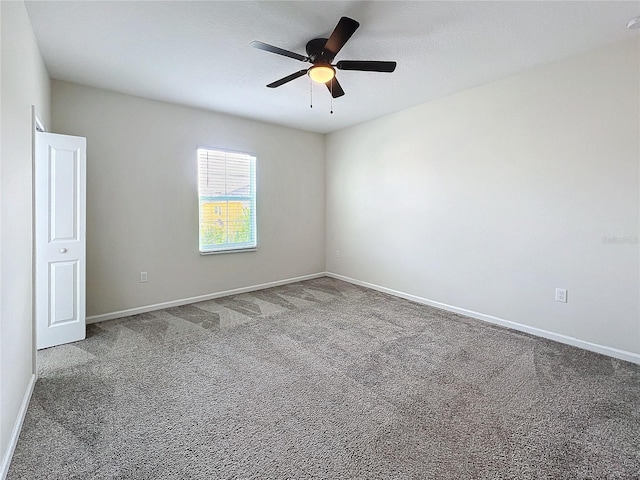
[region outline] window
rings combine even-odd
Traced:
[[[201,148],[197,149],[198,166],[199,214],[199,249],[201,253],[216,253],[256,249],[257,244],[256,239],[256,204],[255,157],[248,154]]]

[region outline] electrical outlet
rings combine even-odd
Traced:
[[[146,272],[140,272],[140,282],[142,283],[146,283],[148,280],[148,273]]]
[[[567,291],[566,289],[556,288],[555,298],[556,302],[567,303]]]
[[[341,251],[337,250],[335,252],[335,257],[338,258],[340,257],[340,252]]]

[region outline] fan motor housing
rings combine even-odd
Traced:
[[[322,55],[325,45],[328,39],[326,38],[317,38],[309,41],[306,45],[306,49],[307,55],[312,63],[330,63],[330,59],[324,58]]]

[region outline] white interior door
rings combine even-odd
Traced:
[[[34,171],[35,183],[35,280],[36,345],[39,349],[84,339],[86,335],[85,293],[86,227],[86,138],[40,132],[36,132],[36,146]]]

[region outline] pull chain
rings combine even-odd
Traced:
[[[333,114],[333,109],[332,105],[333,97],[333,88],[334,82],[332,78],[330,88],[331,93],[330,106],[330,114]]]
[[[330,85],[329,84],[331,97],[330,102],[330,114],[333,114],[333,88],[334,82],[332,78]],[[313,82],[314,81],[310,80],[310,108],[313,108]]]

